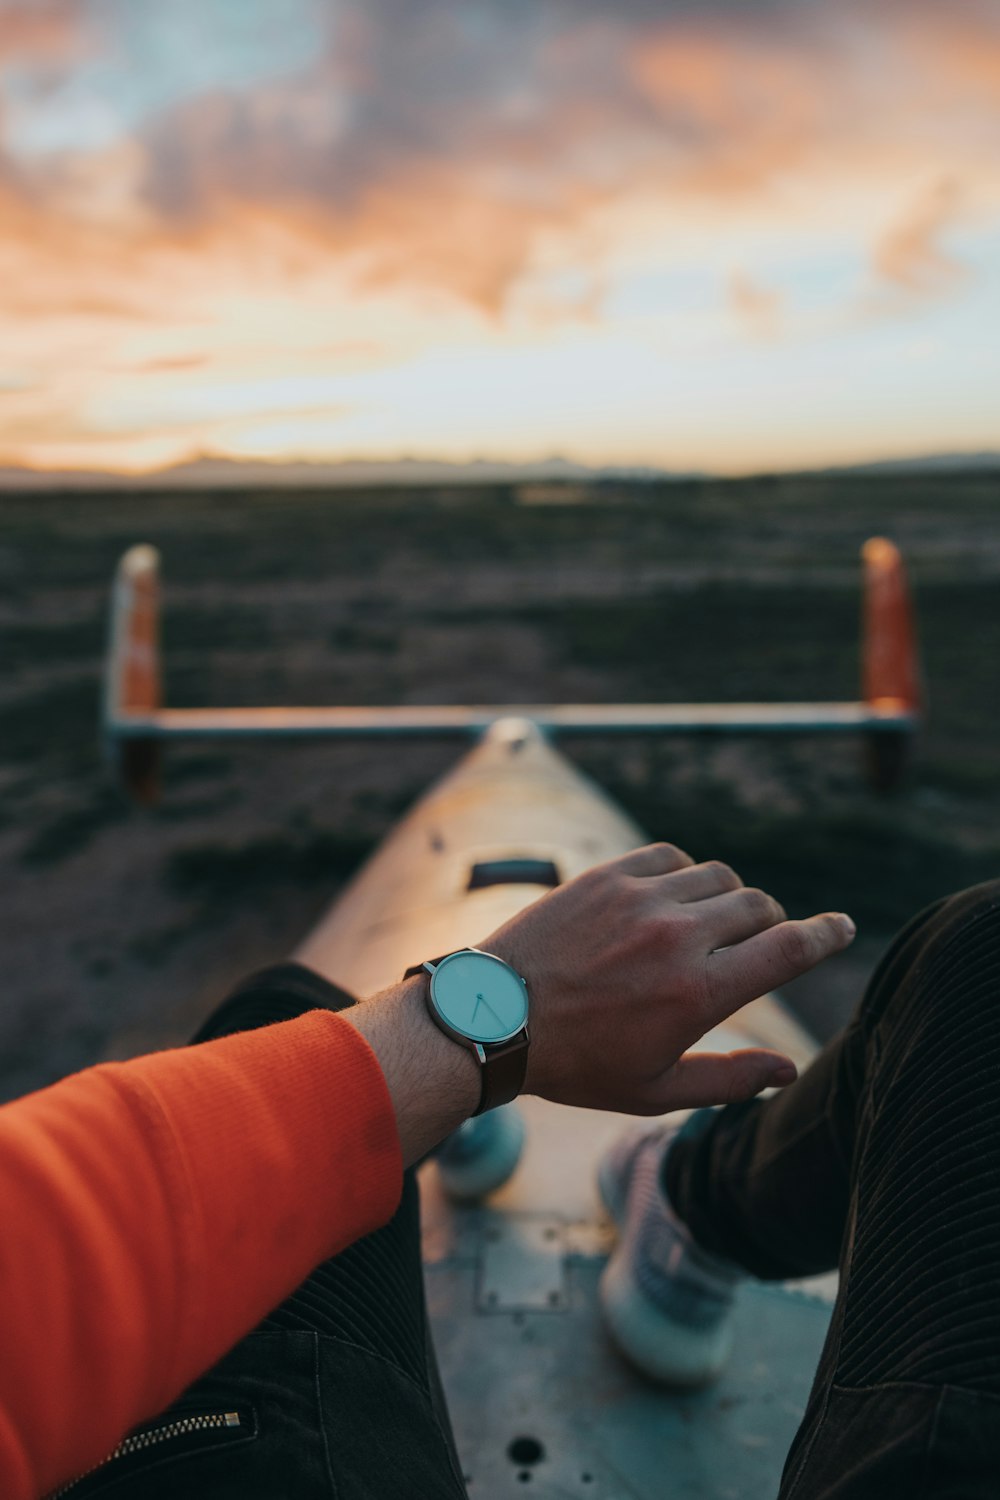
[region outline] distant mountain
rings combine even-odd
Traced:
[[[651,468],[633,467],[600,468],[579,464],[557,456],[524,464],[481,459],[466,463],[404,458],[397,460],[352,460],[318,463],[298,461],[246,461],[207,456],[137,476],[81,470],[40,470],[0,466],[0,489],[42,491],[67,490],[135,490],[179,488],[334,487],[356,486],[543,482],[596,482],[603,479],[658,480],[694,477]]]
[[[975,469],[1000,470],[1000,451],[984,451],[972,453],[948,453],[889,459],[845,466],[837,466],[825,472],[842,472],[860,474],[897,473],[901,474],[910,473]]]
[[[241,460],[206,456],[136,476],[86,470],[37,470],[12,466],[0,467],[0,491],[132,491],[172,489],[247,489],[264,487],[329,488],[341,487],[543,483],[662,482],[707,478],[704,472],[663,470],[654,467],[590,466],[555,456],[533,462],[515,463],[483,459],[461,464],[427,459],[370,460],[360,459],[331,462]],[[1000,470],[1000,451],[975,453],[937,454],[830,467],[819,472],[830,474],[900,474],[962,470]]]

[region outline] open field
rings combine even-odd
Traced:
[[[572,505],[523,505],[510,489],[0,497],[0,956],[6,980],[0,1006],[0,1097],[11,1096],[95,1059],[178,1037],[246,969],[282,956],[393,819],[459,752],[454,744],[200,747],[171,754],[160,807],[136,814],[107,780],[97,746],[97,700],[108,584],[118,554],[134,541],[152,541],[163,551],[168,702],[181,704],[837,698],[857,695],[858,547],[868,534],[888,534],[904,549],[915,585],[929,692],[930,716],[906,789],[885,801],[863,785],[858,747],[847,740],[580,742],[569,751],[655,835],[734,862],[748,882],[765,884],[796,914],[833,905],[853,912],[862,931],[855,951],[798,985],[792,998],[820,1036],[838,1026],[889,932],[915,908],[957,886],[1000,872],[1000,474],[821,476],[593,489]]]

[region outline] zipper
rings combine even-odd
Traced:
[[[114,1461],[179,1437],[206,1430],[241,1427],[241,1414],[236,1411],[195,1414],[177,1418],[167,1423],[142,1429],[126,1437],[102,1460],[64,1486],[48,1495],[44,1500],[58,1500],[70,1494],[77,1485]]]

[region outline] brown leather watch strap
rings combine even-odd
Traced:
[[[528,1053],[527,1035],[523,1033],[510,1042],[485,1047],[486,1061],[481,1066],[482,1091],[476,1116],[510,1102],[520,1094],[525,1079]]]
[[[473,1117],[510,1102],[521,1093],[526,1075],[528,1048],[528,1038],[526,1029],[515,1038],[505,1043],[492,1044],[480,1044],[486,1060],[480,1062],[481,1082],[480,1102]],[[409,967],[403,974],[404,979],[426,972],[426,962],[436,967],[449,953]],[[476,1047],[470,1045],[470,1050],[477,1051]]]
[[[411,966],[404,971],[403,980],[423,972],[427,972],[425,965],[428,963],[435,967],[442,962],[444,957],[448,957],[449,953]]]

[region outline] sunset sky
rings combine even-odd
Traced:
[[[204,454],[251,458],[546,457],[730,472],[1000,446],[1000,0],[245,0],[0,0],[0,464],[145,470]]]

